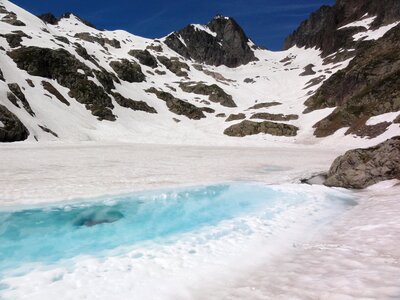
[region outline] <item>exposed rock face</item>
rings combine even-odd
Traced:
[[[10,47],[13,48],[19,47],[21,46],[22,38],[27,38],[31,39],[31,37],[26,34],[22,31],[13,31],[13,33],[5,34],[0,34],[0,36],[5,37]]]
[[[143,111],[149,113],[156,114],[157,112],[153,107],[149,106],[146,102],[142,101],[137,101],[127,98],[124,97],[120,94],[116,92],[112,92],[112,94],[116,102],[121,106],[127,108],[129,108],[135,111]]]
[[[14,26],[26,26],[26,24],[19,20],[18,21],[17,15],[13,12],[7,11],[7,10],[4,6],[0,5],[0,13],[5,15],[1,18],[1,20],[2,22],[7,23]]]
[[[165,43],[173,50],[184,57],[199,62],[217,66],[222,65],[230,67],[236,67],[250,62],[256,60],[253,52],[249,45],[250,41],[240,26],[231,18],[217,16],[210,22],[206,26],[207,30],[198,29],[195,25],[190,25],[179,31],[171,34],[166,38]],[[182,39],[184,43],[180,40]]]
[[[337,130],[343,127],[351,127],[346,133],[358,133],[359,129],[370,117],[389,112],[400,111],[400,24],[390,31],[382,38],[377,41],[369,43],[369,47],[365,47],[350,63],[348,67],[336,73],[326,81],[316,93],[304,103],[308,107],[305,112],[328,107],[337,107],[333,113],[315,125],[315,135],[318,137],[325,137],[332,134]]]
[[[186,63],[179,61],[179,59],[175,57],[173,57],[170,59],[164,56],[157,56],[158,60],[170,71],[180,77],[187,77],[188,73],[183,70],[190,70],[190,68]]]
[[[48,12],[49,13],[43,13],[45,14],[38,15],[38,19],[39,18],[46,23],[52,25],[57,25],[59,20],[59,19],[55,17],[52,13]]]
[[[306,76],[315,75],[316,73],[313,69],[313,67],[316,67],[312,64],[307,65],[304,69],[304,72],[301,73],[300,76]]]
[[[240,114],[230,114],[228,118],[224,121],[226,122],[230,122],[233,121],[242,120],[246,118],[246,115],[242,113],[238,113]]]
[[[18,103],[18,99],[21,102],[24,108],[31,116],[35,116],[35,114],[32,110],[30,106],[30,105],[21,89],[17,83],[9,83],[8,86],[12,94],[8,94],[8,97],[11,102],[16,106],[19,107]]]
[[[138,59],[141,64],[148,66],[152,68],[156,68],[158,65],[156,58],[147,50],[139,50],[133,49],[135,50],[130,50],[128,54]]]
[[[337,29],[349,23],[359,20],[367,13],[371,16],[377,16],[372,25],[372,29],[400,20],[400,2],[397,0],[382,0],[376,1],[354,0],[338,0],[334,6],[323,6],[317,11],[310,16],[308,20],[302,22],[298,29],[295,31],[286,39],[284,48],[288,49],[294,46],[310,48],[316,47],[321,49],[325,57],[341,48],[350,49],[356,45],[352,38],[355,33],[366,30],[362,27],[351,27],[338,30]]]
[[[184,91],[189,93],[193,93],[201,95],[208,95],[211,102],[219,103],[223,106],[228,107],[237,107],[231,95],[229,95],[221,88],[217,84],[208,85],[204,83],[200,82],[194,83],[196,82],[188,82],[184,83],[180,83],[180,88]]]
[[[256,122],[245,120],[238,124],[233,125],[227,128],[224,132],[224,134],[229,136],[236,137],[242,137],[250,135],[255,135],[261,133],[269,134],[276,136],[296,136],[297,134],[298,128],[292,125],[285,124],[266,121],[262,122]]]
[[[248,108],[248,110],[252,110],[253,109],[255,110],[265,108],[269,108],[269,107],[281,105],[281,103],[279,102],[273,101],[275,102],[268,102],[258,103],[253,106]]]
[[[0,142],[14,142],[26,140],[29,136],[29,132],[25,126],[19,120],[19,119],[4,106],[0,104],[0,121],[5,126],[0,126]]]
[[[325,185],[347,188],[361,189],[384,180],[396,179],[400,179],[400,137],[395,137],[377,146],[366,149],[358,149],[349,151],[335,160],[329,171],[327,180],[325,181]]]
[[[178,115],[183,115],[190,119],[198,120],[207,117],[203,114],[204,109],[196,107],[195,105],[191,104],[180,99],[174,97],[172,94],[158,90],[155,88],[151,88],[145,91],[154,94],[160,99],[166,102],[168,109],[172,112]]]
[[[66,98],[50,83],[46,81],[42,81],[42,85],[44,89],[57,98],[59,101],[68,106],[70,106],[70,104]]]
[[[82,32],[84,33],[79,33],[75,34],[75,37],[89,42],[96,43],[97,43],[104,47],[107,44],[113,47],[118,49],[121,48],[121,45],[119,41],[115,39],[110,39],[99,36],[96,36],[91,34],[87,32]]]
[[[64,49],[53,50],[47,48],[29,47],[25,47],[14,50],[8,54],[14,61],[20,69],[27,71],[30,75],[43,77],[56,80],[61,85],[70,89],[69,96],[74,98],[80,103],[85,104],[86,108],[90,110],[94,116],[97,116],[99,120],[105,120],[114,121],[115,117],[112,112],[113,105],[110,97],[105,92],[103,88],[98,86],[87,77],[93,77],[92,71],[85,65]],[[83,70],[83,74],[77,70]]]
[[[117,74],[120,79],[131,83],[136,82],[141,82],[145,81],[145,76],[142,72],[140,65],[134,62],[132,62],[126,59],[124,59],[120,61],[113,61],[109,64]]]
[[[296,120],[300,117],[297,115],[292,114],[288,115],[279,114],[261,113],[257,113],[253,115],[252,115],[250,119],[259,119],[275,121],[287,121]]]

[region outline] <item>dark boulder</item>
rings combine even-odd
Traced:
[[[157,59],[170,71],[180,77],[187,77],[188,73],[183,70],[190,70],[190,67],[185,63],[180,61],[178,58],[174,57],[170,58],[170,59],[164,56],[158,56]]]
[[[225,121],[225,122],[229,122],[233,121],[242,120],[246,118],[246,115],[244,113],[240,113],[238,114],[230,114],[229,116]]]
[[[344,155],[337,158],[332,165],[328,173],[328,176],[324,184],[328,186],[333,186],[347,188],[361,189],[385,180],[400,179],[400,137],[394,137],[374,147],[366,149],[357,149],[348,151]]]
[[[110,93],[112,94],[116,102],[121,106],[127,108],[129,108],[135,111],[142,111],[153,114],[156,114],[157,112],[153,107],[149,106],[146,102],[142,101],[137,101],[127,98],[123,97],[120,93],[115,92]]]

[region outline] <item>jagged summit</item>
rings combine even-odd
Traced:
[[[173,50],[184,57],[199,62],[217,66],[222,65],[230,67],[236,67],[250,62],[256,60],[254,53],[250,46],[251,42],[243,30],[233,18],[217,15],[206,25],[196,25],[192,24],[178,31],[171,34],[165,39],[165,43]]]

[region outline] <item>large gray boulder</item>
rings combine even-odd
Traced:
[[[400,136],[388,140],[374,147],[366,149],[357,149],[348,151],[344,155],[337,158],[332,165],[330,169],[324,185],[347,188],[361,189],[385,180],[400,179]]]

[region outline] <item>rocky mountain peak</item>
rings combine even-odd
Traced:
[[[41,19],[41,20],[48,24],[55,25],[57,25],[61,19],[68,19],[72,17],[74,17],[81,22],[87,26],[91,27],[96,29],[96,28],[93,24],[89,22],[70,12],[67,12],[63,14],[58,18],[53,14],[51,12],[47,12],[49,13],[45,13],[37,16]]]
[[[354,41],[353,36],[357,33],[381,27],[381,26],[390,24],[400,20],[400,1],[396,0],[337,0],[334,6],[323,6],[318,10],[310,15],[308,19],[302,22],[300,26],[285,40],[284,49],[288,49],[294,46],[321,49],[323,55],[326,56],[335,52],[342,48],[346,49],[357,48],[358,43]],[[375,17],[369,28],[360,25],[343,28],[345,25],[371,17]]]
[[[211,20],[207,25],[196,25],[192,24],[180,30],[169,35],[165,40],[166,45],[179,54],[186,58],[194,60],[198,62],[217,66],[222,65],[230,67],[236,67],[250,62],[256,60],[254,53],[249,44],[251,42],[243,30],[233,18],[218,15]]]

